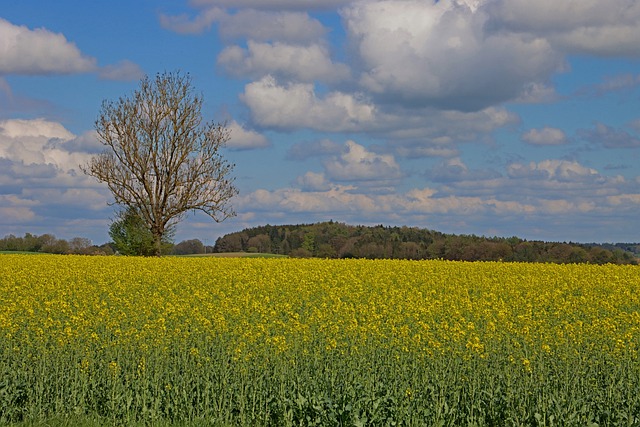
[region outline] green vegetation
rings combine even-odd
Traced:
[[[163,254],[168,255],[202,255],[235,253],[231,256],[278,256],[331,258],[406,259],[437,259],[471,261],[483,261],[615,264],[637,264],[640,256],[640,243],[588,244],[534,241],[529,241],[516,237],[506,238],[447,234],[431,230],[412,227],[356,226],[330,221],[313,224],[266,226],[251,228],[228,234],[217,239],[214,246],[208,246],[198,239],[184,240],[176,244],[171,243],[171,233],[166,235],[167,239],[163,244]],[[75,238],[68,242],[49,234],[38,236],[28,233],[23,237],[8,235],[0,240],[0,251],[96,255],[155,255],[155,249],[150,233],[139,219],[124,211],[111,226],[110,235],[114,241],[100,246],[92,245],[88,239]]]
[[[609,245],[605,248],[601,245],[534,241],[527,241],[516,237],[504,238],[446,234],[431,230],[410,227],[356,226],[330,221],[324,223],[274,226],[269,225],[247,229],[221,237],[216,241],[214,252],[253,251],[280,254],[296,257],[392,259],[437,259],[471,261],[493,261],[616,264],[637,264],[637,258],[631,250],[640,249],[640,245],[633,244]]]
[[[117,219],[110,224],[109,234],[112,239],[117,252],[122,255],[147,256],[152,256],[156,254],[156,241],[153,234],[136,209],[129,207],[118,213]],[[165,254],[170,252],[172,245],[172,239],[175,228],[168,228],[161,238],[160,243],[160,253]]]
[[[10,234],[0,239],[0,252],[15,253],[39,253],[62,254],[101,255],[109,255],[114,253],[114,248],[109,244],[104,244],[100,246],[92,245],[92,242],[88,239],[80,237],[75,237],[69,241],[57,238],[51,234],[35,235],[27,232],[23,237],[18,237],[14,235]]]
[[[249,259],[229,258],[38,256],[0,255],[0,424],[22,426],[218,426],[223,427],[366,426],[640,426],[640,270],[636,266],[343,259]]]

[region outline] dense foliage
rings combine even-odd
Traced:
[[[247,229],[220,237],[216,242],[214,250],[220,252],[252,251],[290,255],[298,257],[396,259],[437,259],[475,261],[479,260],[494,261],[577,263],[589,262],[598,264],[611,263],[625,264],[638,262],[629,249],[640,250],[640,245],[626,245],[625,250],[614,247],[606,249],[599,245],[589,245],[570,243],[527,241],[516,237],[506,238],[490,238],[471,235],[452,235],[430,230],[410,227],[354,226],[331,221],[313,224],[273,226],[269,225]]]
[[[520,263],[466,263],[442,261],[103,257],[0,255],[0,424],[20,421],[46,423],[50,418],[84,417],[105,425],[158,425],[162,424],[228,426],[487,426],[518,425],[615,426],[640,424],[640,268],[633,266],[564,265]]]
[[[109,255],[114,253],[114,249],[110,244],[106,244],[99,246],[93,245],[89,239],[80,237],[76,237],[70,240],[60,239],[51,234],[35,235],[27,232],[23,237],[17,236],[10,234],[0,239],[0,251],[23,252],[36,252],[56,254],[72,254],[95,255]]]
[[[152,256],[157,254],[157,245],[153,234],[144,221],[135,209],[129,207],[118,212],[117,219],[113,221],[109,228],[109,235],[112,239],[116,252],[122,255],[147,256]],[[172,240],[175,228],[169,226],[161,238],[161,254],[168,254],[173,245]]]

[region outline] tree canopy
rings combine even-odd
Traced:
[[[300,257],[343,258],[390,258],[413,259],[440,259],[470,261],[503,261],[526,262],[579,263],[585,262],[601,264],[607,263],[630,264],[638,263],[636,257],[640,252],[640,244],[603,245],[556,242],[529,241],[516,237],[506,238],[447,234],[427,229],[412,227],[396,227],[351,225],[330,221],[313,224],[283,225],[269,225],[256,227],[225,235],[216,240],[214,252],[265,252]]]

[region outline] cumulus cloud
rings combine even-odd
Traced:
[[[543,37],[526,36],[513,32],[491,31],[487,25],[488,16],[478,1],[473,4],[457,1],[426,2],[418,0],[356,2],[342,10],[346,27],[362,66],[360,82],[362,86],[387,102],[410,103],[462,110],[478,110],[508,100],[517,98],[530,83],[543,82],[563,65],[562,58]]]
[[[93,133],[90,133],[77,137],[59,123],[41,119],[26,120],[20,119],[0,120],[0,158],[9,163],[10,167],[6,169],[5,173],[13,172],[24,178],[32,177],[65,179],[65,176],[75,176],[79,170],[79,165],[86,163],[90,156],[90,152],[97,152],[98,144]]]
[[[317,44],[306,46],[277,43],[260,43],[249,40],[247,50],[237,46],[228,47],[221,52],[217,59],[218,65],[223,67],[230,75],[260,77],[269,74],[274,76],[287,78],[302,82],[311,82],[317,80],[329,82],[334,82],[347,79],[349,75],[349,69],[346,65],[333,63],[328,50],[325,46]]]
[[[228,126],[231,132],[230,137],[231,135],[230,141],[227,143],[227,147],[232,150],[249,150],[269,147],[271,145],[268,139],[263,135],[255,131],[246,129],[241,125],[235,121],[232,121]]]
[[[532,129],[522,134],[521,137],[522,141],[534,145],[559,145],[566,144],[568,141],[567,137],[564,131],[557,128],[545,127],[541,129]]]
[[[296,184],[304,191],[325,191],[331,188],[330,184],[323,173],[318,173],[310,171],[303,175],[296,178]]]
[[[57,74],[64,74],[96,71],[96,60],[83,54],[75,45],[67,40],[64,35],[41,28],[32,30],[24,26],[16,26],[0,17],[0,74],[24,74],[28,75]]]
[[[283,129],[309,128],[317,130],[342,131],[360,130],[373,120],[375,107],[365,100],[353,95],[336,91],[328,93],[322,98],[316,96],[313,84],[303,83],[291,83],[284,85],[279,85],[273,76],[268,76],[258,81],[247,84],[244,92],[241,96],[242,101],[249,107],[254,121],[259,125]]]
[[[377,154],[367,150],[365,147],[353,141],[346,141],[344,152],[338,157],[334,157],[324,163],[325,169],[328,176],[331,180],[340,181],[369,181],[376,182],[394,180],[399,179],[402,175],[399,166],[392,155],[385,155]]]

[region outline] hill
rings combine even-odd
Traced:
[[[303,257],[339,258],[436,259],[472,261],[511,261],[530,262],[618,264],[637,264],[637,260],[630,248],[639,249],[639,244],[628,244],[610,245],[606,248],[601,245],[558,242],[529,241],[516,237],[506,238],[447,234],[431,230],[413,227],[348,225],[343,223],[330,221],[312,224],[284,225],[268,225],[245,229],[218,238],[214,247],[214,252],[258,252]]]

